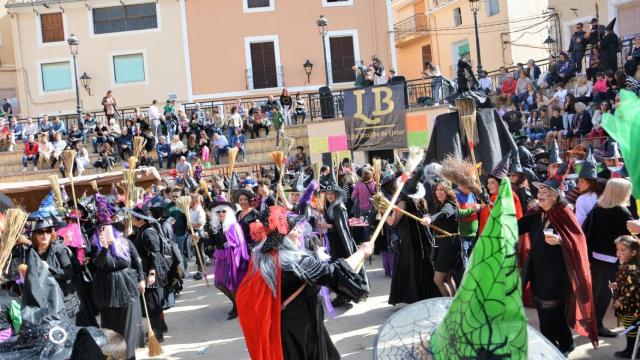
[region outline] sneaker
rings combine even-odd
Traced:
[[[22,172],[26,172],[27,171],[27,167],[24,167],[22,171]]]
[[[33,171],[38,171],[38,168],[34,166]]]
[[[201,273],[200,272],[196,272],[198,273],[194,274],[192,278],[197,281],[202,279],[203,278]]]

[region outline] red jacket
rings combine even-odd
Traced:
[[[512,79],[510,83],[508,80],[504,81],[501,88],[501,94],[508,94],[512,95],[515,94],[517,83],[516,81]]]
[[[25,145],[24,151],[25,155],[29,156],[33,156],[38,154],[39,152],[39,143],[35,142],[26,142]]]

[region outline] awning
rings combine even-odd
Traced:
[[[31,212],[37,210],[41,202],[47,194],[52,190],[48,180],[37,180],[35,181],[21,182],[0,184],[0,192],[11,198],[16,206],[22,207],[27,211]],[[123,180],[123,171],[82,176],[74,178],[74,185],[76,196],[80,199],[84,193],[93,194],[93,190],[91,186],[91,181],[95,180],[101,193],[108,194],[111,190],[112,184],[116,184]],[[136,169],[136,186],[147,188],[161,180],[161,176],[154,167]],[[69,178],[59,178],[60,185],[64,187],[70,197],[72,193]]]

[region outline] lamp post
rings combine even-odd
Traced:
[[[313,69],[313,65],[308,58],[303,65],[304,69],[308,79],[308,83],[310,83],[310,76]]]
[[[482,67],[480,45],[478,26],[477,15],[481,5],[480,0],[469,0],[470,6],[474,16],[474,22],[475,34],[477,58],[477,71],[479,74],[482,69]]]
[[[76,58],[78,53],[79,41],[77,37],[72,33],[67,40],[67,42],[70,48],[70,52],[73,58],[74,76],[75,81],[76,99],[76,107],[77,119],[79,125],[82,120],[82,109],[80,103],[80,97],[78,81],[77,69],[77,65]]]
[[[549,35],[545,41],[544,42],[545,45],[548,49],[549,55],[552,55],[552,51],[555,45],[556,41]]]
[[[90,95],[88,96],[92,96],[91,88],[90,87],[92,78],[85,72],[80,76],[80,80],[83,87],[87,92]]]
[[[325,67],[325,87],[329,87],[328,61],[326,51],[326,40],[328,21],[322,14],[316,22],[319,32],[322,37],[324,65]]]

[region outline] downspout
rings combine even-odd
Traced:
[[[390,54],[391,64],[391,68],[395,69],[397,74],[401,74],[400,69],[398,69],[397,56],[397,50],[395,46],[395,34],[393,24],[394,19],[391,0],[386,0],[387,17],[388,35],[389,33],[388,41],[388,45]],[[371,0],[372,2],[375,0]]]

